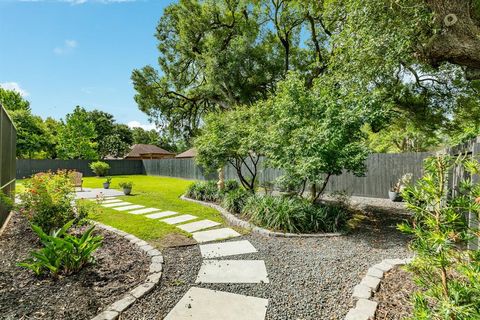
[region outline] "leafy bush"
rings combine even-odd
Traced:
[[[47,274],[56,277],[60,275],[69,275],[77,272],[87,265],[94,262],[94,258],[92,255],[102,244],[102,236],[92,236],[94,225],[85,231],[81,237],[77,237],[72,235],[67,234],[67,230],[73,225],[74,221],[72,219],[60,229],[56,230],[49,235],[43,231],[41,227],[32,224],[32,228],[39,237],[44,247],[42,249],[32,252],[30,258],[18,264],[20,266],[32,270],[36,275]]]
[[[90,167],[94,173],[98,176],[102,177],[108,174],[108,172],[110,169],[110,168],[109,164],[101,161],[95,161],[90,164]]]
[[[350,213],[346,207],[339,205],[320,204],[316,203],[314,204],[307,200],[299,197],[276,197],[269,195],[257,195],[247,199],[246,203],[243,209],[242,213],[249,217],[254,224],[274,230],[286,232],[297,233],[326,232],[335,232],[343,229],[350,218]]]
[[[198,200],[203,201],[216,201],[220,198],[216,181],[212,180],[207,181],[197,181],[192,184],[188,188],[186,192],[187,197]]]
[[[237,188],[223,194],[222,206],[227,210],[234,213],[241,213],[249,197],[251,197],[252,193],[242,188]]]
[[[112,177],[110,176],[108,176],[104,179],[106,179],[105,182],[106,183],[110,184],[112,180]]]
[[[231,179],[225,181],[225,186],[223,191],[226,193],[230,192],[231,191],[236,190],[240,188],[240,185],[237,180]]]
[[[471,178],[460,181],[455,195],[451,196],[448,186],[449,171],[454,167],[462,169],[471,177],[480,173],[480,164],[475,160],[456,159],[448,156],[431,157],[425,161],[425,174],[415,185],[409,186],[403,191],[402,195],[407,207],[413,214],[413,222],[400,225],[399,230],[413,235],[413,239],[410,245],[416,254],[415,259],[408,268],[415,276],[416,282],[422,289],[414,295],[414,308],[412,319],[426,320],[431,319],[480,319],[480,250],[466,250],[467,241],[479,236],[478,229],[469,228],[465,218],[466,212],[478,217],[480,210],[480,184],[472,182]]]
[[[26,191],[20,194],[21,203],[19,207],[20,212],[24,214],[31,223],[37,225],[47,232],[60,228],[72,219],[78,222],[78,217],[75,211],[74,200],[74,187],[71,175],[66,171],[59,171],[55,174],[50,172],[33,176],[30,180],[25,183]]]
[[[133,182],[131,181],[123,181],[125,182],[120,182],[119,185],[121,188],[126,189],[131,189],[133,186]]]

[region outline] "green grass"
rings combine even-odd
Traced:
[[[130,176],[113,176],[111,188],[120,190],[118,183],[125,181],[133,181],[132,195],[117,197],[122,200],[147,207],[153,207],[165,211],[175,211],[181,214],[190,214],[198,217],[198,219],[187,222],[192,222],[203,219],[208,219],[219,222],[224,223],[222,216],[218,211],[195,203],[182,200],[179,198],[193,181],[175,178],[138,175],[132,175]],[[168,235],[179,235],[190,236],[190,235],[171,225],[169,225],[158,220],[149,219],[142,215],[135,215],[124,212],[121,212],[108,208],[97,206],[97,211],[91,218],[100,222],[114,227],[134,235],[144,240],[152,242],[161,246],[162,240]],[[84,177],[83,188],[101,188],[105,178],[91,177]],[[17,190],[22,190],[21,181],[17,181]]]

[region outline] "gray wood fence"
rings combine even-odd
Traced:
[[[47,159],[43,160],[17,159],[16,178],[19,179],[27,178],[36,173],[50,171],[54,172],[58,170],[75,170],[83,173],[84,176],[93,176],[95,175],[90,168],[90,163],[95,161],[87,160],[59,160]],[[124,175],[145,174],[142,160],[103,160],[110,165],[109,175]]]
[[[0,105],[0,191],[13,198],[15,186],[15,169],[16,163],[15,159],[16,155],[16,130],[12,122],[4,108]],[[0,229],[8,216],[9,212],[0,204]]]

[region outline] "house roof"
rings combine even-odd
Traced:
[[[196,148],[192,148],[184,152],[177,155],[176,158],[192,158],[196,156],[197,155],[197,151]]]
[[[126,158],[131,157],[140,157],[141,155],[148,154],[157,154],[168,155],[172,155],[174,154],[170,152],[154,145],[144,144],[136,144],[132,146],[131,150],[126,156]]]

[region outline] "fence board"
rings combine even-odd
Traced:
[[[0,191],[13,198],[15,187],[15,169],[16,163],[15,159],[16,155],[16,130],[12,122],[4,108],[0,104]],[[0,206],[0,229],[8,216],[9,212]]]

